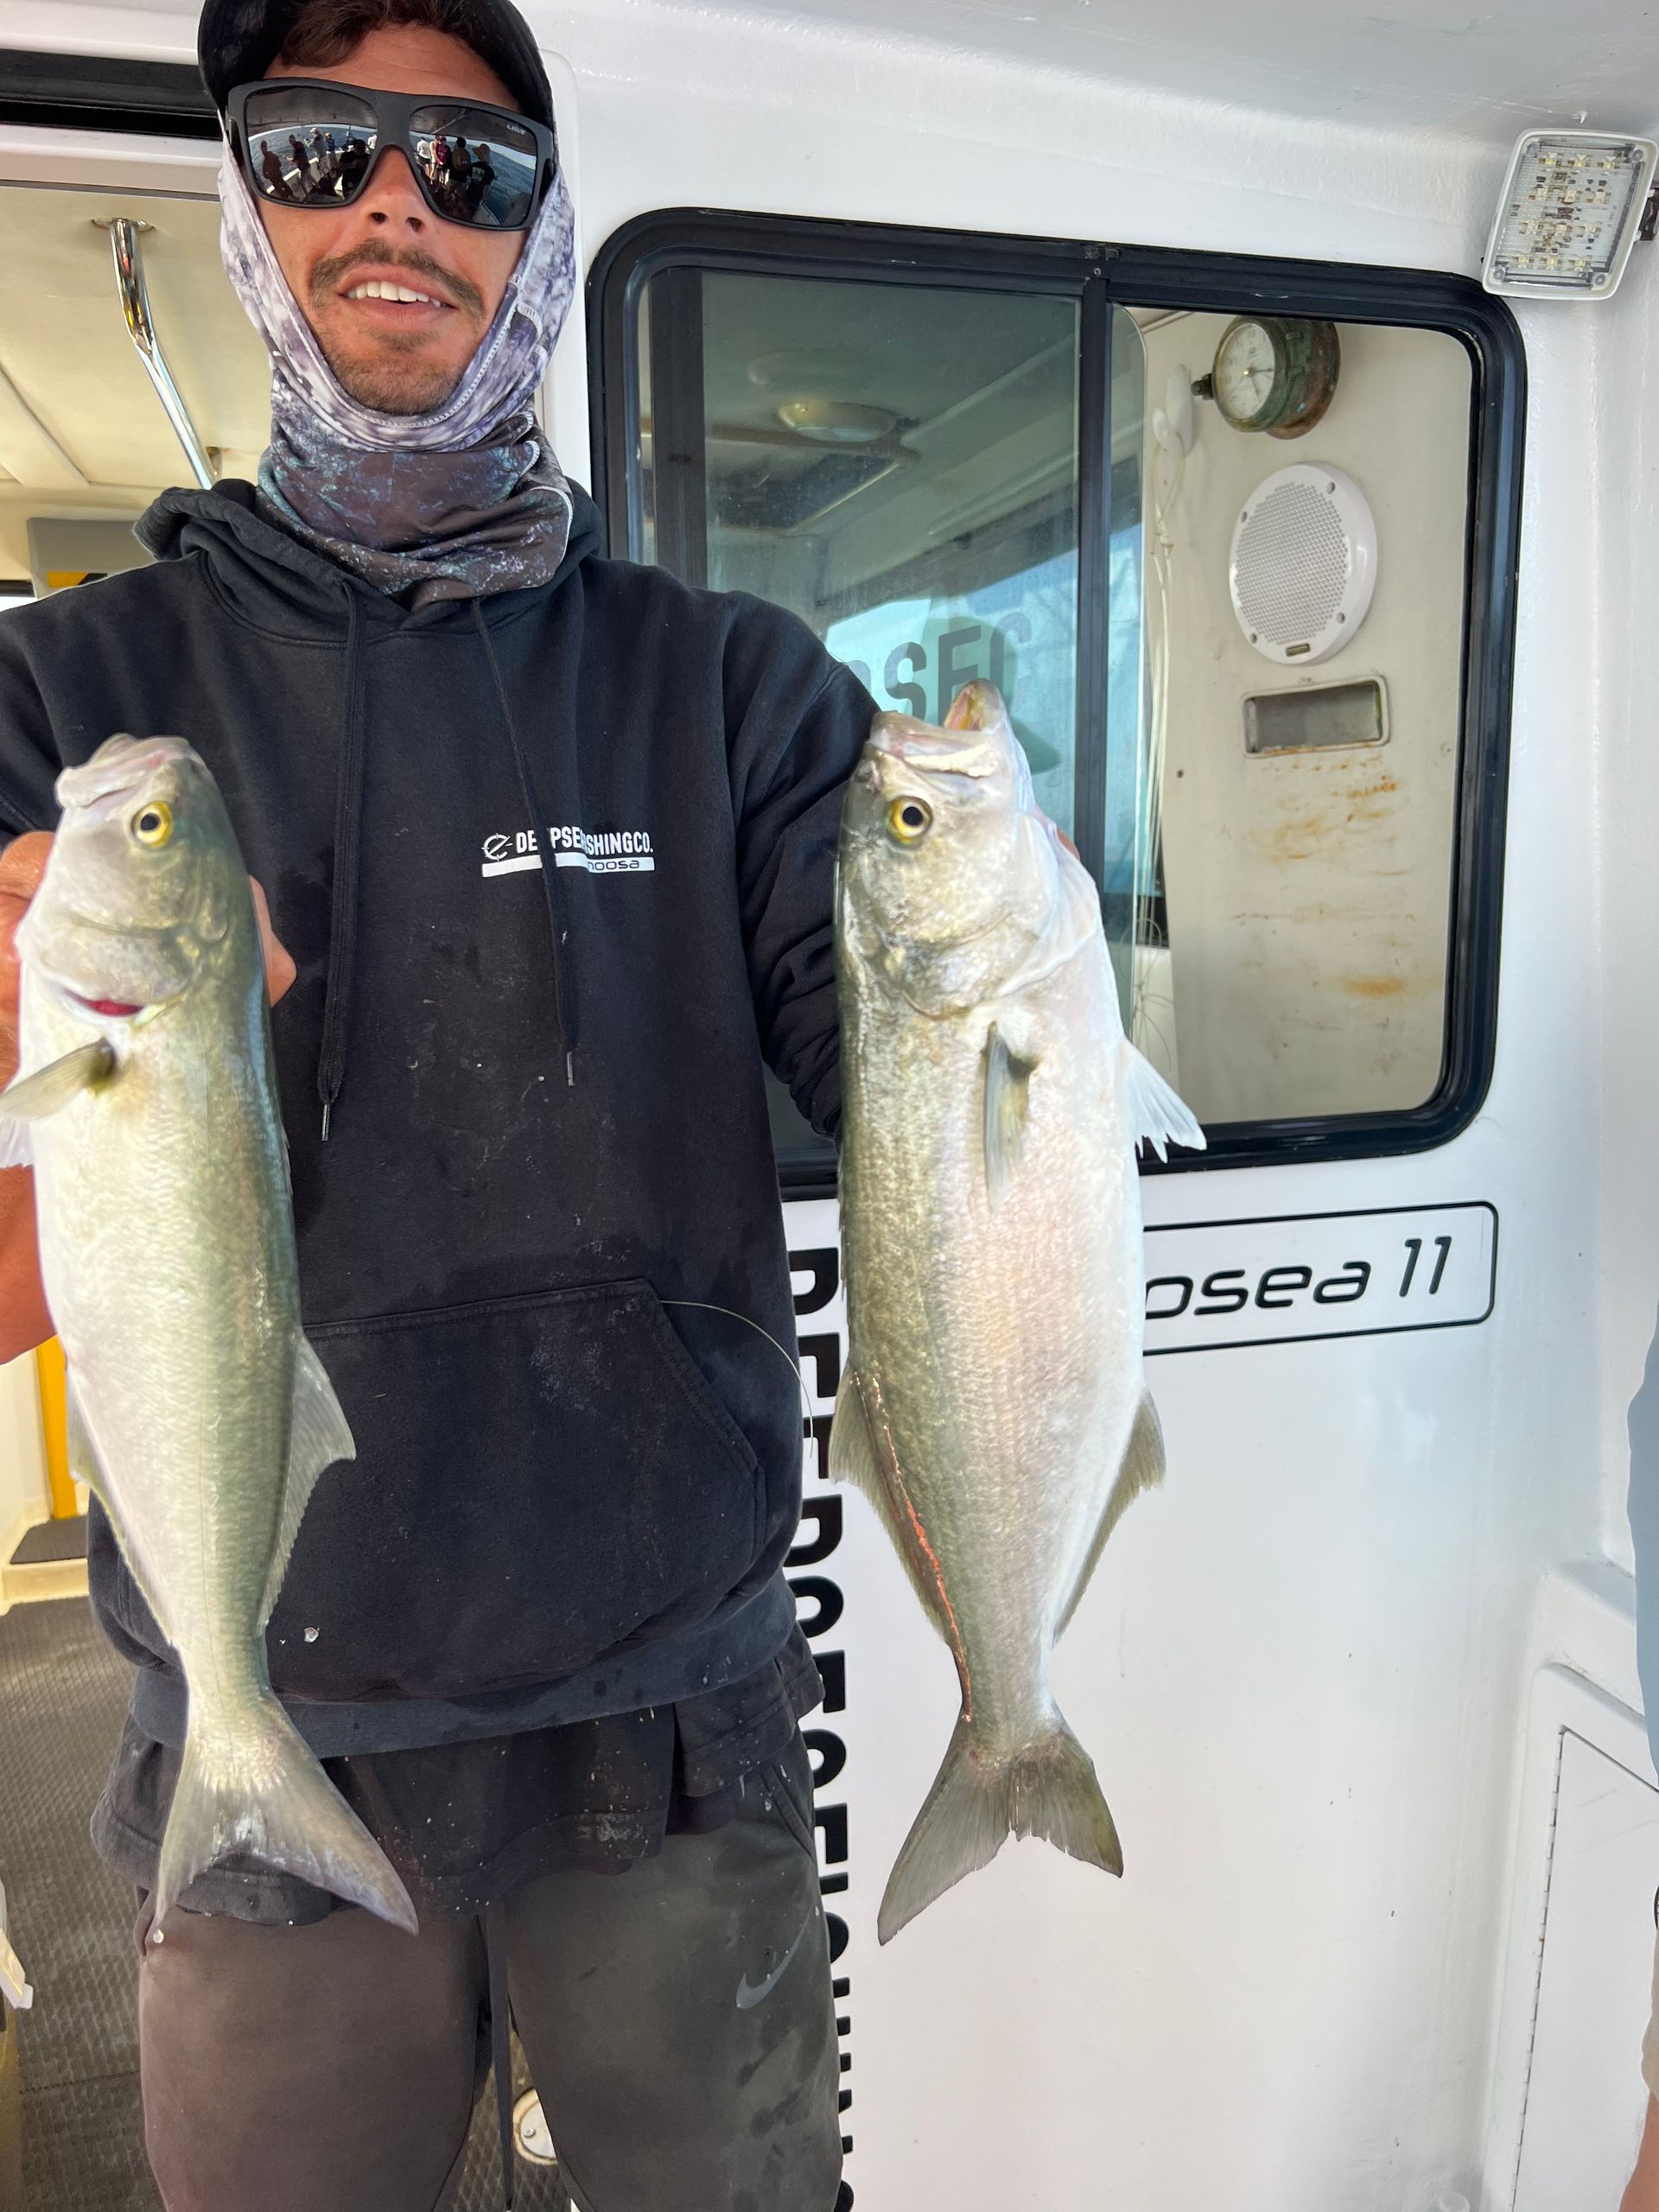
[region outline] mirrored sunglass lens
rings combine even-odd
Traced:
[[[437,207],[448,219],[484,227],[520,227],[528,220],[538,169],[536,141],[531,131],[489,111],[445,105],[416,110],[410,123],[416,159]]]
[[[263,195],[272,201],[310,207],[341,203],[353,195],[372,162],[377,146],[376,118],[368,105],[348,95],[299,88],[263,91],[250,97],[245,115],[252,170]]]

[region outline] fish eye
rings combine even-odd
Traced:
[[[901,796],[890,803],[887,811],[887,828],[893,838],[902,844],[914,844],[925,836],[932,825],[934,813],[926,802],[914,796]]]
[[[164,800],[149,802],[133,818],[130,827],[135,839],[146,847],[156,848],[164,845],[171,836],[174,821],[173,811]]]

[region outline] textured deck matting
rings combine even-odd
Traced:
[[[35,1986],[35,2008],[19,2020],[28,2212],[161,2212],[143,2154],[134,2012],[137,1959],[131,1935],[137,1902],[131,1886],[101,1865],[88,1840],[88,1821],[118,1734],[132,1674],[105,1643],[83,1598],[16,1605],[0,1622],[0,1880],[5,1885],[14,1944]],[[487,2088],[476,2110],[454,2212],[498,2212],[501,2199],[493,2094]],[[550,2171],[516,2160],[515,2212],[563,2212],[567,2202]]]
[[[86,1557],[87,1533],[86,1516],[66,1518],[50,1518],[29,1529],[12,1554],[12,1565],[27,1565],[58,1562]]]
[[[19,2020],[27,2199],[31,2212],[157,2212],[159,2202],[143,2157],[133,2012],[135,1892],[93,1854],[86,1827],[119,1731],[131,1675],[97,1630],[84,1599],[16,1605],[0,1622],[0,1877],[6,1887],[13,1942],[35,1988],[35,2009]]]

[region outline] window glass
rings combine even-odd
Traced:
[[[1376,271],[1377,321],[1325,320],[1317,312],[1332,273],[1274,264],[1276,291],[1307,302],[1299,315],[1252,309],[1264,280],[1249,264],[1126,248],[1104,257],[1033,242],[1020,283],[1018,241],[950,242],[931,281],[925,234],[845,235],[811,225],[699,218],[703,241],[635,287],[639,412],[613,447],[612,513],[626,513],[631,549],[714,589],[747,589],[794,608],[886,706],[938,720],[961,683],[984,676],[1005,690],[1041,804],[1075,840],[1095,877],[1127,1028],[1210,1130],[1210,1160],[1273,1158],[1294,1122],[1298,1157],[1432,1142],[1468,1119],[1490,1074],[1510,613],[1502,542],[1516,527],[1515,480],[1492,456],[1518,436],[1520,388],[1513,329],[1473,288]],[[773,1116],[784,1167],[822,1158],[779,1091]],[[1477,360],[1497,402],[1489,434],[1472,414]],[[1470,572],[1475,498],[1490,518],[1481,569]],[[793,232],[812,234],[796,269],[786,265]],[[1371,279],[1338,271],[1350,305]]]
[[[1320,333],[1332,367],[1322,413],[1300,435],[1281,437],[1229,420],[1274,379],[1275,354],[1248,328],[1243,360],[1230,315],[1135,309],[1154,413],[1140,433],[1146,494],[1145,626],[1148,674],[1135,778],[1119,726],[1112,730],[1108,802],[1141,810],[1140,851],[1159,855],[1158,895],[1138,903],[1137,1039],[1206,1124],[1417,1109],[1432,1096],[1442,1074],[1462,706],[1471,390],[1469,355],[1452,335],[1432,330],[1303,322],[1290,334]],[[1220,388],[1193,401],[1190,451],[1158,439],[1169,389],[1208,378]],[[1257,734],[1289,698],[1330,742],[1262,747]],[[1366,531],[1376,584],[1368,606],[1334,599]],[[1389,709],[1363,721],[1338,710],[1356,686]],[[1113,598],[1129,588],[1114,531]]]
[[[868,684],[882,705],[938,721],[963,683],[988,677],[1007,696],[1044,805],[1069,829],[1072,824],[1077,684],[1077,307],[1072,299],[675,270],[648,287],[641,356],[645,549],[717,589],[745,589],[792,607]]]
[[[673,269],[646,287],[639,347],[639,537],[644,551],[711,588],[747,590],[793,608],[867,683],[880,705],[938,721],[964,683],[987,677],[1005,694],[1042,804],[1068,831],[1075,827],[1077,672],[1078,305],[1073,298]],[[785,1167],[818,1150],[780,1085],[772,1085],[773,1128]]]

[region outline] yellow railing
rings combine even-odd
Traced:
[[[37,1348],[36,1361],[52,1517],[73,1518],[78,1511],[74,1483],[69,1469],[67,1439],[66,1363],[59,1339],[54,1338]]]

